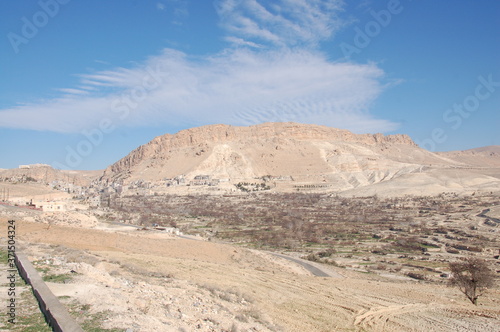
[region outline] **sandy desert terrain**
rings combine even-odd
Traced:
[[[159,232],[141,231],[131,227],[103,224],[94,225],[89,228],[17,220],[17,237],[27,255],[43,273],[69,276],[65,283],[47,283],[53,291],[69,308],[79,308],[89,316],[100,314],[102,328],[135,331],[422,331],[497,331],[500,323],[500,291],[495,288],[482,297],[478,306],[471,305],[457,289],[435,284],[403,281],[331,267],[321,266],[333,277],[315,277],[298,265],[267,253],[208,241],[185,239]],[[6,226],[6,219],[2,218],[2,226]]]
[[[498,331],[500,324],[500,290],[496,286],[479,299],[479,306],[472,305],[458,289],[447,286],[448,262],[471,255],[486,258],[498,271],[498,230],[500,226],[500,157],[497,147],[435,154],[421,149],[406,135],[357,135],[340,129],[291,123],[268,123],[256,126],[240,127],[218,125],[195,128],[161,136],[138,148],[102,172],[58,171],[44,165],[24,165],[18,169],[0,170],[2,202],[0,206],[1,245],[5,245],[7,220],[15,219],[18,242],[50,287],[81,325],[92,331],[408,331]],[[276,253],[304,258],[321,272],[314,275],[301,260],[291,261]],[[192,236],[167,234],[167,228],[187,233]]]

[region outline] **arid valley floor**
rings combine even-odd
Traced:
[[[327,240],[311,245],[297,237],[290,243],[273,243],[272,236],[263,240],[259,249],[249,240],[248,229],[258,230],[260,226],[214,224],[209,212],[194,218],[175,217],[179,228],[199,236],[182,237],[149,228],[143,229],[113,222],[118,213],[69,212],[58,215],[16,207],[0,207],[4,229],[8,219],[16,220],[17,238],[19,245],[47,281],[50,288],[70,310],[82,325],[112,331],[411,331],[497,331],[500,323],[500,290],[494,287],[481,297],[478,306],[472,305],[456,288],[447,286],[446,280],[438,275],[447,272],[447,262],[469,255],[477,255],[485,258],[498,269],[494,255],[498,251],[496,218],[500,218],[499,196],[487,195],[473,200],[468,197],[447,198],[451,203],[441,208],[437,198],[433,207],[424,210],[425,217],[413,216],[414,208],[407,208],[403,214],[406,221],[389,223],[385,226],[347,219],[338,224],[339,233],[321,234]],[[312,263],[331,277],[316,277],[298,264],[271,254],[270,250],[296,257],[306,257],[312,254]],[[225,239],[206,236],[213,233],[214,227],[222,234],[232,231],[234,244],[218,243]],[[358,229],[356,237],[345,238],[346,224]],[[313,196],[315,200],[342,202],[338,197],[328,198]],[[231,198],[243,211],[247,206],[238,198]],[[326,252],[325,248],[335,248],[331,253],[314,257],[314,253]],[[474,251],[478,238],[482,240],[483,249]],[[403,245],[406,238],[419,248]],[[479,215],[485,210],[489,206],[488,218]],[[364,202],[376,206],[371,197]],[[416,273],[417,279],[408,277],[409,272]],[[282,229],[292,232],[293,228],[285,225]],[[185,196],[170,199],[186,200]],[[422,219],[429,221],[422,227]],[[360,202],[347,202],[354,206]],[[211,202],[222,208],[219,202]]]
[[[7,262],[8,223],[15,224],[16,248],[24,252],[50,288],[85,331],[145,332],[154,331],[479,331],[500,331],[500,292],[498,280],[500,269],[500,146],[493,146],[463,151],[435,153],[420,148],[408,135],[354,134],[346,130],[294,123],[266,123],[247,127],[211,125],[159,136],[101,171],[58,170],[44,164],[22,165],[13,169],[0,170],[1,261]],[[467,258],[478,258],[485,261],[497,281],[473,305],[457,287],[450,287],[451,264]],[[42,332],[47,330],[28,287],[19,282],[19,325],[6,325],[5,313],[0,312],[4,330]],[[7,269],[0,263],[1,280],[6,280]],[[7,300],[7,291],[0,291],[0,299]]]

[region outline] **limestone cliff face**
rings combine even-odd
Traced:
[[[309,141],[315,140],[336,141],[371,145],[380,144],[402,144],[417,147],[408,135],[394,135],[370,134],[356,135],[349,131],[323,126],[292,123],[264,123],[264,124],[246,127],[239,127],[220,124],[200,127],[183,130],[173,135],[167,134],[157,137],[148,143],[137,148],[128,155],[111,166],[106,170],[107,174],[125,171],[144,160],[167,154],[174,149],[190,147],[201,147],[219,143],[236,142],[256,143],[258,141],[273,140],[278,141],[282,139],[288,140]]]
[[[265,123],[259,125],[244,127],[217,124],[183,130],[173,135],[169,134],[157,137],[148,143],[137,148],[128,155],[105,170],[102,180],[107,181],[120,179],[124,180],[143,179],[151,181],[174,177],[179,175],[210,174],[228,178],[249,179],[269,174],[289,176],[301,179],[315,181],[328,181],[324,178],[330,173],[379,169],[390,165],[394,160],[380,164],[380,155],[386,154],[399,145],[403,149],[420,150],[414,142],[407,135],[355,134],[349,131],[323,126],[292,123]]]

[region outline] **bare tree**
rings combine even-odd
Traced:
[[[494,280],[494,274],[489,268],[487,264],[483,259],[468,257],[462,261],[449,263],[449,265],[452,275],[450,281],[452,285],[456,285],[467,297],[474,305],[477,305],[477,300],[484,292],[487,288],[493,286]]]

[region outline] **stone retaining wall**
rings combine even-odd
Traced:
[[[32,286],[33,292],[39,303],[42,312],[45,316],[48,323],[55,332],[84,332],[81,328],[69,314],[64,306],[60,302],[58,299],[50,290],[31,263],[23,253],[16,252],[16,263],[20,275],[26,282]]]

